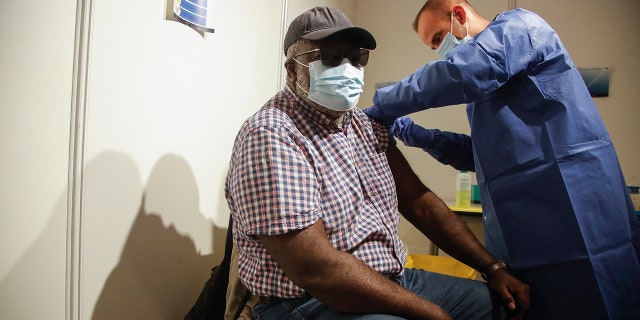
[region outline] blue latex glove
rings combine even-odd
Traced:
[[[451,166],[458,170],[475,171],[474,161],[471,140],[471,138],[467,135],[433,129],[426,129],[414,123],[410,117],[403,117],[395,120],[391,126],[390,130],[392,134],[402,141],[405,145],[413,147],[419,147],[443,164]]]
[[[379,106],[374,104],[374,105],[367,108],[363,110],[366,115],[372,119],[373,119],[383,124],[385,127],[390,128],[395,118],[390,118],[385,116],[383,111],[382,110]]]
[[[426,129],[414,123],[410,117],[403,117],[395,120],[391,127],[391,133],[403,142],[407,146],[425,148],[430,148],[433,143],[435,135],[433,129]]]

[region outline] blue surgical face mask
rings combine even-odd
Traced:
[[[463,39],[459,40],[452,34],[453,17],[453,13],[451,13],[451,31],[446,35],[436,51],[437,55],[442,59],[446,59],[446,54],[452,49],[456,47],[461,44],[465,43],[471,40],[471,36],[469,34],[468,25],[469,24],[465,23],[466,31],[466,35]]]
[[[319,61],[309,62],[310,86],[308,93],[296,82],[297,86],[308,95],[309,100],[334,111],[347,111],[353,108],[357,103],[363,91],[364,83],[363,81],[364,73],[363,69],[355,67],[345,58],[340,66],[332,67],[325,66]]]

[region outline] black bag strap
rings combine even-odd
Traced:
[[[228,287],[230,266],[233,244],[233,222],[230,215],[229,219],[225,243],[225,251],[224,256],[220,264],[211,268],[211,276],[207,281],[195,304],[184,318],[186,320],[208,320],[212,319],[216,320],[224,318],[226,306],[226,295]]]
[[[225,242],[225,251],[223,259],[221,263],[221,265],[225,265],[228,270],[230,264],[233,246],[233,221],[231,215],[229,217],[227,232]]]

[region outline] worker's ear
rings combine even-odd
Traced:
[[[465,9],[461,6],[457,5],[459,6],[455,6],[452,10],[452,14],[453,14],[455,19],[457,19],[460,24],[463,25],[466,23],[466,13]]]

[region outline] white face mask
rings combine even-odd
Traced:
[[[321,61],[316,61],[309,63],[310,85],[309,92],[305,91],[296,81],[296,85],[307,94],[310,100],[329,109],[336,111],[347,111],[355,107],[363,90],[364,84],[363,79],[365,70],[354,67],[346,57],[339,66],[333,67],[324,66]],[[305,65],[299,62],[301,65]]]
[[[437,55],[442,59],[446,59],[446,54],[452,49],[456,47],[461,44],[465,43],[471,40],[471,36],[469,35],[468,24],[469,23],[465,23],[466,31],[466,35],[463,39],[459,40],[452,34],[453,17],[454,19],[453,13],[451,13],[451,31],[446,35],[436,51]]]

